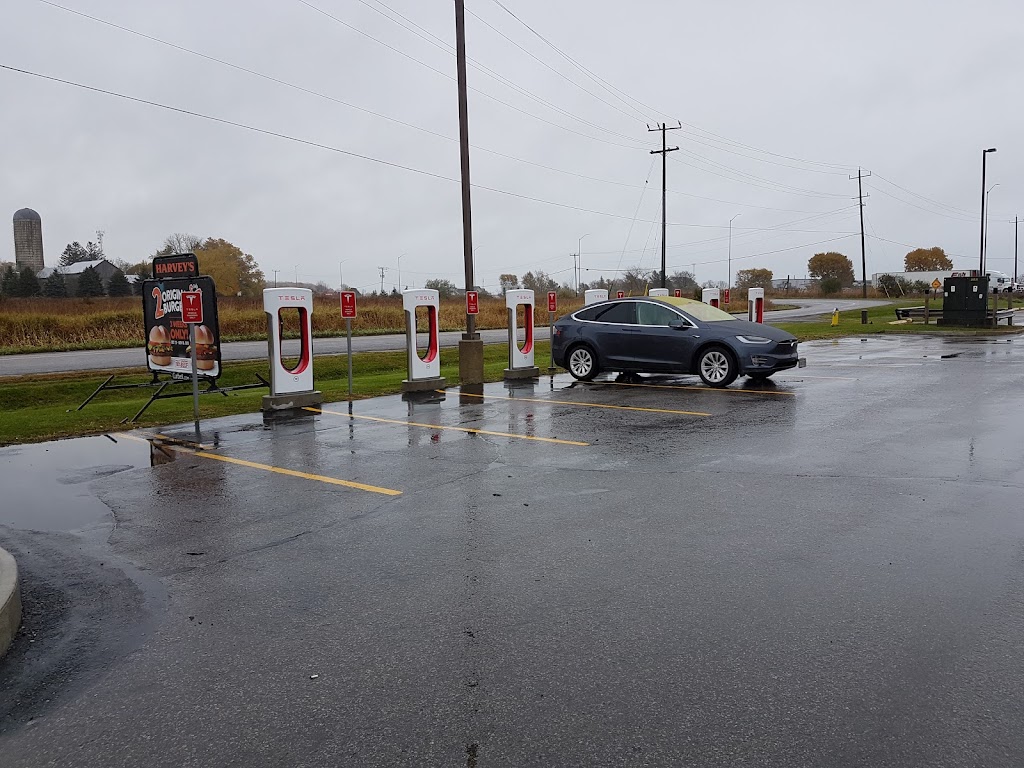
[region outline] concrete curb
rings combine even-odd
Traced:
[[[0,658],[4,655],[10,646],[20,626],[21,620],[21,604],[17,565],[13,557],[6,550],[0,549]]]

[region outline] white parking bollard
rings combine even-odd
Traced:
[[[666,297],[670,294],[667,288],[655,288],[649,290],[648,295],[651,297]]]
[[[750,288],[748,291],[748,321],[759,323],[764,323],[764,288]]]
[[[717,308],[720,307],[720,289],[716,288],[704,288],[702,291],[702,302],[709,304]]]
[[[605,289],[590,289],[585,291],[585,305],[591,304],[608,300],[608,291]]]
[[[508,320],[509,366],[503,373],[506,380],[515,379],[534,378],[539,376],[539,369],[534,364],[534,291],[530,289],[520,289],[516,290],[507,290],[505,295]],[[521,348],[518,343],[518,312],[521,305],[524,313],[524,342]]]
[[[432,289],[412,289],[402,292],[403,308],[406,315],[408,378],[402,382],[402,392],[426,391],[446,387],[446,381],[440,374],[439,323],[439,291]],[[420,306],[427,309],[427,346],[421,357],[417,341],[417,310]]]
[[[321,404],[322,399],[321,393],[313,388],[312,323],[313,295],[311,290],[296,288],[265,289],[263,293],[264,307],[268,323],[268,349],[271,394],[263,397],[262,409],[267,412]],[[298,361],[294,367],[286,367],[283,362],[283,327],[281,311],[295,308],[299,317],[299,350]]]

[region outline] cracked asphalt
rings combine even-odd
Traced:
[[[239,417],[203,423],[205,451],[190,451],[191,426],[0,450],[0,543],[18,558],[24,582],[25,628],[0,666],[0,764],[15,766],[692,766],[1018,766],[1024,763],[1024,518],[1021,449],[1024,340],[873,337],[803,344],[809,367],[779,375],[772,384],[708,390],[694,376],[576,384],[563,375],[511,390],[500,384],[412,403],[393,397],[329,405],[286,421]]]

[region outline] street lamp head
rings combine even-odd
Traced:
[[[996,148],[989,148],[982,151],[985,153],[992,153],[997,151]]]

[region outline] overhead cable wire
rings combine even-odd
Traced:
[[[236,63],[153,36],[99,17],[93,16],[48,0],[37,0],[44,4],[188,54],[265,80],[372,116],[452,143],[459,142],[458,137],[453,137],[353,103]],[[639,189],[641,185],[593,176],[547,165],[476,144],[470,145],[475,150],[553,172],[586,180],[618,186]],[[766,206],[711,197],[669,188],[668,193],[707,201],[758,209],[802,213],[814,213],[806,210]]]
[[[477,62],[472,62],[482,72],[498,80],[522,95],[546,106],[551,109],[572,119],[613,136],[632,142],[635,146],[630,146],[597,137],[560,125],[514,105],[478,88],[467,86],[469,90],[506,107],[561,129],[580,135],[589,139],[632,149],[647,148],[651,145],[586,120],[538,97]],[[363,36],[449,80],[456,80],[452,75],[436,68],[357,27],[307,0],[296,0],[301,4],[347,28]]]
[[[583,92],[601,102],[632,120],[646,121],[645,115],[630,105],[633,112],[628,112],[612,102],[599,95],[585,88],[577,82],[546,62],[524,47],[470,9],[466,9],[467,13],[489,29],[498,35],[559,77]]]
[[[921,211],[937,216],[963,222],[973,222],[978,220],[978,216],[970,217],[960,214],[954,214],[927,208],[893,194],[875,185],[865,182],[864,186],[890,198]]]
[[[237,128],[269,136],[406,171],[420,175],[454,183],[460,183],[458,179],[418,168],[413,167],[310,140],[191,110],[117,92],[0,63],[0,69],[89,91]],[[474,182],[471,187],[523,200],[545,204],[565,209],[625,220],[629,220],[630,216],[535,197]],[[676,222],[670,222],[671,225],[699,228],[718,228],[714,225]]]
[[[698,161],[730,173],[743,177],[752,181],[767,184],[792,194],[799,194],[820,197],[833,198],[846,197],[846,195],[835,193],[826,193],[809,189],[787,185],[780,182],[762,177],[739,170],[681,148],[681,153]],[[673,157],[674,162],[684,162]]]
[[[514,19],[556,52],[589,77],[622,100],[623,96],[639,105],[652,114],[664,114],[659,110],[636,99],[613,85],[588,69],[570,56],[513,12],[499,0],[491,0]],[[765,150],[724,137],[718,135],[693,124],[681,120],[682,124],[707,136],[728,144],[782,159],[813,165],[836,168],[848,171],[857,167],[856,165],[819,162],[786,155]]]

